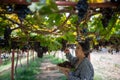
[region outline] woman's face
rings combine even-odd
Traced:
[[[84,56],[84,54],[81,46],[79,45],[77,45],[75,52],[76,53],[76,57],[79,58],[83,58]]]

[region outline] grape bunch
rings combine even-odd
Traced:
[[[18,15],[19,19],[23,19],[27,16],[25,15],[31,14],[32,14],[32,13],[28,7],[29,6],[25,5],[17,4],[13,5],[9,4],[11,5],[6,5],[2,7],[4,9],[8,12],[14,12]]]
[[[8,12],[13,12],[14,10],[14,9],[13,5],[8,5],[7,4],[6,9]]]
[[[7,26],[4,31],[4,40],[5,46],[9,46],[9,42],[11,33],[12,31],[9,26]]]
[[[32,14],[32,13],[28,7],[26,6],[28,5],[16,5],[15,8],[15,10],[17,14],[20,19],[24,19],[25,18],[27,14]]]
[[[0,36],[0,47],[4,47],[5,45],[4,38],[3,40]]]
[[[5,26],[4,33],[4,38],[0,38],[0,47],[8,47],[9,45],[10,37],[12,30],[8,25],[6,28]]]
[[[68,61],[66,61],[62,63],[58,63],[57,66],[68,68],[74,68],[74,66]]]
[[[11,49],[19,49],[20,48],[19,44],[21,44],[21,43],[17,41],[11,40]]]
[[[29,49],[29,45],[23,45],[21,49],[24,53],[26,51]]]
[[[44,53],[46,53],[48,51],[48,47],[44,47],[40,45],[40,42],[34,42],[34,49],[37,53],[37,56],[40,58],[42,58]]]
[[[64,51],[67,46],[66,47],[67,43],[67,40],[63,39],[62,40],[61,42],[62,46],[61,51]]]
[[[12,30],[10,29],[11,28],[7,26],[4,31],[4,39],[9,40],[10,38],[10,37]]]
[[[111,0],[112,3],[120,3],[120,0]]]
[[[104,28],[106,28],[107,27],[109,22],[112,17],[114,12],[113,12],[112,8],[106,8],[102,10],[102,12],[103,18],[101,20]]]
[[[89,30],[85,27],[83,27],[81,31],[80,31],[84,36],[87,35],[88,31]]]
[[[78,11],[78,17],[79,21],[84,18],[85,13],[87,12],[88,6],[87,0],[79,0],[76,6],[76,8]]]

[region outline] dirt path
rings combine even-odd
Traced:
[[[40,69],[41,74],[40,72],[37,76],[37,80],[64,80],[61,78],[65,77],[63,76],[65,75],[60,72],[59,71],[58,67],[50,61],[52,60],[50,59],[46,58],[42,61]]]
[[[91,61],[94,67],[95,72],[95,76],[97,79],[95,80],[120,80],[120,54],[119,53],[112,55],[111,54],[102,52],[103,53],[98,52],[100,53],[97,52],[93,52],[91,55]]]

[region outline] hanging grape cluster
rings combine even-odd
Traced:
[[[32,14],[32,13],[28,7],[26,6],[28,5],[16,5],[15,10],[19,18],[20,19],[24,19],[25,18],[27,14]]]
[[[87,36],[88,31],[89,30],[85,27],[84,26],[80,32],[85,36]]]
[[[11,28],[7,26],[5,29],[4,34],[5,46],[9,46],[10,34],[11,36],[12,29]]]
[[[14,4],[16,5],[11,4],[7,4],[9,5],[5,5],[1,7],[7,11],[7,12],[12,13],[16,13],[18,15],[19,19],[23,19],[27,16],[25,15],[31,14],[32,14],[32,13],[28,7],[28,5]]]
[[[40,45],[40,42],[34,42],[34,49],[37,53],[37,56],[40,58],[42,58],[44,53],[46,53],[48,51],[48,47],[44,47]]]
[[[57,66],[68,68],[76,68],[68,61],[64,61],[66,62],[58,63]]]
[[[113,3],[120,3],[120,0],[109,0]]]
[[[10,34],[11,36],[12,28],[11,30],[9,26],[7,26],[4,31],[4,38],[0,38],[0,47],[4,47],[9,46]]]
[[[103,18],[101,20],[104,28],[106,28],[107,27],[109,22],[113,15],[113,13],[114,13],[112,8],[106,8],[102,10],[102,12]]]
[[[25,45],[21,45],[22,43],[17,41],[11,41],[11,49],[19,49],[22,50],[23,52],[26,52],[27,50],[32,49],[35,50],[37,52],[37,56],[38,58],[42,58],[44,53],[46,53],[48,51],[48,47],[45,47],[40,45],[40,42],[38,42],[36,41],[36,42],[29,42],[26,44]],[[21,46],[20,45],[21,45]]]
[[[5,45],[5,43],[4,38],[3,40],[0,36],[0,47],[4,47]]]
[[[8,5],[7,4],[6,9],[8,12],[13,12],[14,10],[14,6],[12,5]]]
[[[61,51],[64,51],[67,46],[67,40],[63,39],[61,41],[62,46]]]
[[[4,34],[4,39],[9,40],[10,39],[10,35],[12,31],[10,28],[10,27],[7,26],[5,29]]]
[[[76,6],[76,8],[78,11],[78,19],[79,21],[84,18],[85,13],[87,12],[88,6],[87,0],[79,0]]]

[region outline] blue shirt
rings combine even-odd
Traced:
[[[71,75],[68,75],[68,80],[93,80],[94,78],[94,71],[93,67],[91,63],[88,59],[89,58],[84,58],[81,63],[79,63],[77,68],[76,68],[74,72],[73,71]],[[73,57],[70,53],[68,54],[66,54],[67,59],[71,62],[72,65],[76,65],[77,61],[78,61],[77,57]]]

